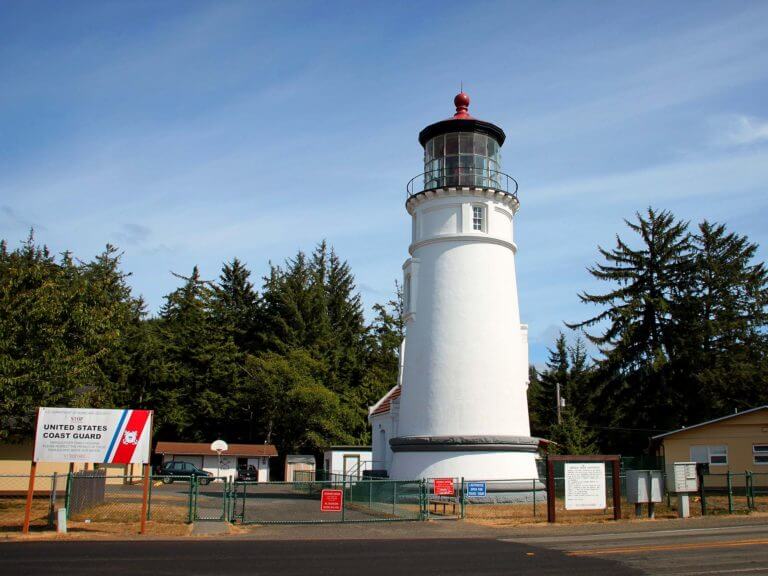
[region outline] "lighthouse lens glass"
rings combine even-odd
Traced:
[[[446,134],[445,155],[448,156],[455,155],[459,153],[459,133],[452,133]]]
[[[426,190],[446,186],[472,186],[500,188],[499,157],[499,147],[497,142],[489,136],[472,132],[462,132],[460,133],[450,133],[437,136],[426,143],[424,149],[425,163],[424,186]]]

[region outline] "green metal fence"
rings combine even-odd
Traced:
[[[283,524],[361,522],[372,522],[418,520],[424,518],[425,494],[425,483],[420,481],[362,480],[345,479],[331,481],[263,482],[234,482],[233,487],[233,519],[242,523]],[[325,512],[320,509],[323,490],[340,490],[344,496],[339,511]]]
[[[702,515],[748,513],[752,511],[768,511],[768,473],[756,473],[749,471],[741,473],[731,472],[719,474],[702,474],[699,494]]]

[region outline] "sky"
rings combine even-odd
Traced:
[[[529,325],[532,361],[541,365],[562,324],[588,318],[596,311],[578,300],[579,291],[604,289],[586,271],[598,259],[597,246],[612,247],[616,234],[630,237],[622,220],[653,205],[694,224],[704,219],[720,222],[760,244],[758,259],[766,260],[768,228],[768,3],[730,1],[426,2],[173,2],[49,2],[1,0],[0,5],[0,236],[16,247],[34,227],[36,239],[57,253],[66,250],[87,261],[111,243],[120,247],[132,287],[156,314],[168,293],[198,264],[203,278],[216,279],[222,264],[236,256],[247,263],[258,288],[270,262],[279,263],[325,238],[351,266],[367,308],[390,298],[407,254],[411,225],[404,207],[406,182],[423,171],[419,130],[454,113],[452,101],[462,82],[472,101],[469,112],[506,130],[502,169],[519,180],[521,209],[516,217],[517,269],[522,320]]]

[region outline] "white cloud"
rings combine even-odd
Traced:
[[[728,128],[723,138],[724,143],[728,145],[745,145],[757,143],[763,141],[768,141],[768,121],[753,117],[743,115],[739,115],[730,119]]]

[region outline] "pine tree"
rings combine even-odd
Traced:
[[[212,298],[211,302],[213,321],[224,330],[231,334],[235,343],[242,352],[256,352],[255,334],[257,330],[257,322],[259,315],[259,297],[249,279],[251,273],[239,259],[235,258],[230,263],[224,263],[218,282],[212,285]]]
[[[757,245],[734,233],[728,233],[725,226],[704,221],[698,226],[698,233],[693,235],[695,274],[687,311],[689,315],[685,322],[689,327],[681,337],[681,376],[689,375],[689,414],[701,418],[714,417],[739,409],[750,408],[768,401],[768,374],[765,370],[768,350],[765,328],[768,323],[768,274],[763,263],[753,264]]]
[[[163,354],[166,362],[166,378],[158,394],[158,422],[162,431],[181,439],[208,441],[213,436],[223,435],[237,426],[230,416],[236,409],[235,403],[242,373],[242,358],[230,335],[216,327],[211,310],[211,285],[200,278],[199,270],[196,266],[189,277],[178,276],[184,280],[184,285],[167,296],[161,312],[160,331],[164,346]]]
[[[551,436],[550,438],[555,444],[552,451],[556,453],[576,455],[593,454],[597,452],[598,448],[595,440],[595,436],[590,430],[585,421],[576,414],[574,410],[566,408],[562,411],[561,422],[552,427]]]
[[[682,395],[681,390],[674,384],[672,359],[676,357],[680,329],[675,316],[683,307],[691,279],[692,268],[691,247],[686,223],[678,221],[667,211],[656,212],[650,207],[645,217],[637,214],[637,223],[625,221],[630,230],[639,236],[640,246],[634,249],[617,235],[615,249],[598,248],[606,263],[589,268],[590,273],[599,280],[615,284],[614,288],[604,294],[580,294],[581,302],[602,306],[603,310],[591,319],[568,326],[574,328],[604,327],[601,334],[587,334],[588,339],[599,346],[604,356],[599,362],[595,389],[596,403],[602,407],[603,424],[607,427],[641,428],[632,442],[638,444],[647,438],[646,430],[655,428],[672,429],[678,421]]]

